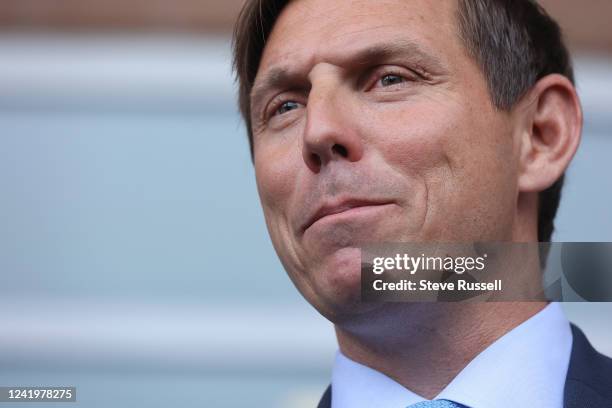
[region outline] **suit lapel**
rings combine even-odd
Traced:
[[[331,393],[332,393],[331,389],[331,385],[329,385],[323,395],[317,407],[318,408],[331,408]]]
[[[564,408],[583,408],[587,407],[608,408],[612,408],[612,359],[602,355],[595,350],[590,344],[580,329],[572,324],[573,342],[570,363],[566,380],[564,394]]]

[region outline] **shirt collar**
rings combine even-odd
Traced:
[[[571,328],[558,303],[552,303],[541,311],[507,333],[474,358],[436,398],[452,400],[474,408],[501,408],[523,406],[563,407],[563,391],[570,358],[572,342]],[[335,360],[332,377],[332,408],[345,408],[378,407],[401,408],[426,400],[385,375],[350,359],[338,352]]]
[[[409,405],[426,400],[407,389],[389,377],[377,371],[350,359],[338,351],[334,363],[332,375],[332,408],[365,408],[378,407],[382,408],[391,407],[403,408]]]

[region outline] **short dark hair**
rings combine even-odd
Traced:
[[[555,73],[563,75],[574,84],[574,75],[569,53],[564,43],[559,26],[535,0],[458,0],[458,28],[459,34],[468,52],[478,63],[486,80],[493,104],[499,110],[509,110],[544,76]],[[268,37],[279,15],[290,0],[248,0],[241,11],[234,29],[233,50],[233,64],[239,86],[239,107],[246,125],[252,155],[253,147],[250,105],[250,95]],[[554,229],[554,220],[559,205],[564,179],[563,174],[551,187],[539,193],[538,226],[538,242],[549,242]]]

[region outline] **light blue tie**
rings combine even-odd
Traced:
[[[433,400],[431,401],[423,401],[416,404],[411,405],[406,408],[468,408],[463,405],[454,402],[449,400]]]

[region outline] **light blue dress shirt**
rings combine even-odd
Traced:
[[[572,335],[570,326],[559,304],[551,303],[538,313],[497,340],[471,361],[435,399],[448,399],[473,408],[511,408],[522,407],[563,408],[563,393],[572,347]],[[332,408],[402,408],[426,400],[380,372],[358,363],[337,352],[332,377]]]

